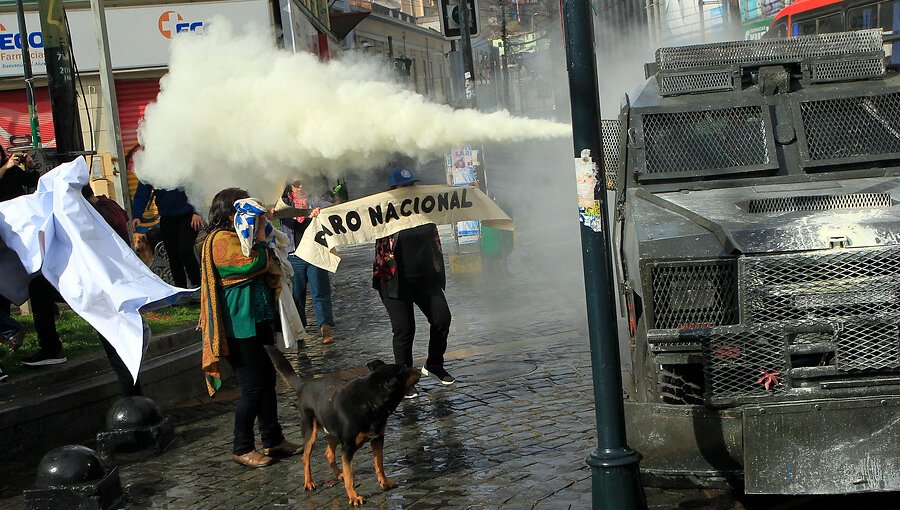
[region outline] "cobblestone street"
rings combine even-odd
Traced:
[[[522,278],[488,292],[480,278],[455,276],[448,284],[448,297],[454,316],[447,365],[459,382],[448,388],[426,378],[419,384],[420,398],[403,402],[388,424],[384,469],[401,486],[382,493],[373,474],[371,449],[366,447],[354,458],[359,490],[371,506],[389,508],[563,508],[584,508],[590,505],[590,472],[583,460],[592,447],[594,425],[588,349],[574,328],[580,309],[566,314],[550,295],[540,295],[529,308],[520,307],[522,299],[505,297],[533,295],[538,281]],[[325,460],[321,441],[314,456],[313,474],[319,488],[311,494],[303,490],[302,462],[295,456],[267,469],[250,471],[229,461],[232,413],[230,401],[213,405],[191,402],[174,413],[183,422],[178,428],[179,444],[165,455],[125,466],[121,475],[136,508],[346,508],[347,502],[343,485],[335,480]],[[324,346],[314,336],[298,350],[297,365],[301,374],[348,378],[364,372],[365,362],[378,358],[392,361],[389,322],[376,293],[370,289],[371,245],[347,249],[335,282],[336,344]],[[292,396],[285,389],[281,395],[281,417],[287,437],[299,442],[300,433]],[[427,344],[427,322],[420,316],[416,355],[424,355]]]
[[[566,280],[564,260],[556,260],[557,273],[536,258],[542,248],[533,244],[533,251],[519,250],[510,263],[515,277],[504,281],[484,282],[480,275],[450,275],[446,294],[454,315],[446,364],[459,382],[447,388],[428,378],[418,383],[420,397],[403,402],[388,422],[385,446],[385,471],[400,486],[384,493],[377,484],[369,445],[358,451],[354,463],[359,494],[366,498],[366,508],[415,509],[585,509],[591,505],[591,473],[584,460],[596,445],[590,357],[582,327],[583,301],[580,289]],[[187,401],[167,413],[176,427],[176,443],[160,456],[132,455],[117,457],[128,509],[348,509],[344,485],[336,480],[326,462],[324,441],[319,441],[313,456],[314,493],[303,490],[303,465],[299,456],[284,459],[267,468],[251,470],[230,461],[234,399],[237,395],[233,382],[214,399],[202,398]],[[293,361],[303,377],[334,377],[347,379],[365,372],[365,363],[376,358],[392,361],[390,325],[376,292],[370,289],[372,245],[342,249],[343,262],[334,280],[335,344],[323,345],[312,331]],[[748,500],[723,490],[663,490],[647,488],[649,508],[701,508],[722,509],[802,508],[762,499]],[[5,489],[0,509],[24,509],[21,492],[34,481],[33,463],[26,468],[3,473]],[[279,397],[281,423],[289,440],[302,441],[293,397],[283,385]],[[420,315],[416,356],[424,356],[427,345],[427,321]],[[519,243],[529,245],[528,232],[524,232]]]

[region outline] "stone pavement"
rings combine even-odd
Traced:
[[[501,282],[485,282],[479,277],[451,275],[447,293],[454,319],[446,365],[459,381],[448,388],[426,378],[419,384],[420,398],[403,402],[389,421],[385,444],[385,470],[400,487],[383,493],[375,480],[370,446],[359,450],[354,463],[359,493],[367,499],[366,508],[413,509],[524,508],[579,509],[590,508],[590,472],[583,460],[596,445],[590,359],[583,329],[583,298],[562,271],[571,269],[572,261],[537,258],[542,248],[526,229],[520,235],[520,245],[510,267],[517,276]],[[177,442],[159,457],[129,456],[118,459],[128,509],[347,509],[344,485],[335,480],[324,459],[324,440],[318,442],[312,469],[318,488],[313,492],[303,491],[303,467],[299,457],[288,458],[264,469],[251,470],[230,461],[235,389],[211,399],[203,398],[185,402],[168,413],[176,426]],[[336,343],[324,347],[315,337],[299,348],[295,362],[301,375],[347,378],[364,372],[365,363],[376,358],[392,360],[389,322],[375,291],[370,289],[370,268],[372,244],[341,250],[344,258],[335,280]],[[727,491],[647,489],[650,508],[787,508],[781,500],[741,498]],[[23,461],[21,470],[3,473],[0,509],[24,509],[21,491],[33,481],[34,465]],[[281,421],[288,438],[300,443],[301,438],[292,396],[283,388],[279,395]],[[426,353],[427,322],[420,316],[416,356]],[[799,509],[798,500],[792,499],[789,507]]]

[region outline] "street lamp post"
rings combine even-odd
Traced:
[[[598,445],[586,461],[592,470],[593,509],[628,510],[646,508],[646,500],[639,474],[640,455],[629,447],[626,441],[622,381],[611,262],[609,246],[609,224],[602,156],[602,138],[600,120],[600,105],[590,0],[563,0],[563,13],[576,168],[587,166],[588,175],[593,174],[593,196],[583,197],[591,205],[585,209],[579,228],[581,236],[591,357],[597,439]]]

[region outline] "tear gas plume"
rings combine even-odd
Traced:
[[[276,48],[272,37],[260,31],[235,34],[225,20],[217,20],[204,35],[180,37],[173,43],[169,72],[161,81],[161,91],[156,102],[148,106],[139,134],[145,150],[136,158],[136,172],[141,179],[161,188],[183,187],[199,209],[219,190],[234,185],[248,190],[251,195],[272,200],[279,195],[285,180],[293,176],[340,176],[385,166],[397,153],[425,159],[441,155],[452,147],[475,142],[554,138],[571,134],[570,125],[515,117],[504,111],[485,113],[472,110],[453,110],[391,82],[373,65],[350,60],[321,63],[312,54],[292,53]]]

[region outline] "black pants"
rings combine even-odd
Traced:
[[[101,335],[97,334],[100,340],[106,353],[110,363],[116,375],[122,396],[141,396],[142,392],[139,381],[133,381],[131,374],[113,346]]]
[[[412,350],[416,327],[413,307],[414,303],[423,313],[430,323],[430,334],[426,367],[443,367],[451,319],[449,307],[441,287],[435,284],[418,285],[400,281],[399,298],[390,298],[382,295],[382,301],[389,315],[392,327],[395,363],[409,367],[413,366]]]
[[[192,287],[200,285],[200,267],[194,251],[194,246],[198,233],[191,225],[192,213],[181,216],[160,216],[160,234],[167,254],[174,285],[183,288],[188,288],[188,279]]]
[[[61,354],[62,346],[56,327],[56,316],[59,310],[56,303],[64,301],[57,290],[40,273],[29,283],[29,296],[34,322],[35,331],[38,337],[41,353],[51,356]]]
[[[276,392],[276,375],[274,367],[263,346],[272,345],[274,341],[271,323],[257,323],[257,337],[240,339],[228,338],[229,353],[227,359],[234,371],[239,383],[241,394],[236,406],[234,428],[233,454],[242,455],[255,449],[254,436],[254,423],[258,420],[263,447],[268,448],[279,445],[284,439],[278,419]]]

